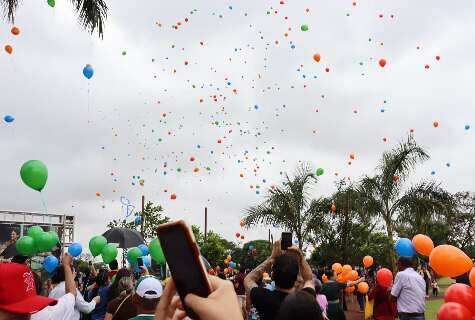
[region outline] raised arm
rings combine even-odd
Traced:
[[[298,247],[293,246],[293,247],[288,248],[289,251],[292,251],[296,253],[299,257],[299,271],[303,281],[303,287],[305,288],[307,287],[314,288],[313,275],[312,271],[310,266],[306,260],[304,255]]]
[[[74,280],[74,278],[72,270],[72,258],[68,253],[64,253],[62,260],[62,264],[64,268],[65,278],[65,289],[66,293],[70,293],[75,296],[76,296],[77,290]]]
[[[271,256],[267,258],[267,259],[254,269],[245,277],[244,281],[244,285],[246,290],[246,294],[248,294],[252,288],[257,286],[257,282],[262,276],[262,272],[270,272],[272,264],[275,258],[281,255],[280,241],[275,241],[274,243],[273,250]]]

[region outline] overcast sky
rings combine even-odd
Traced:
[[[13,45],[13,55],[0,54],[1,116],[9,114],[15,117],[14,123],[0,123],[1,168],[0,209],[44,212],[40,195],[24,185],[19,177],[19,167],[29,159],[40,159],[49,167],[49,180],[43,192],[49,212],[76,215],[76,240],[86,245],[91,236],[105,232],[107,220],[125,217],[119,199],[123,195],[139,208],[141,195],[163,206],[167,216],[203,226],[204,207],[208,206],[210,228],[233,240],[236,232],[244,233],[248,239],[267,238],[265,227],[243,232],[238,224],[246,208],[263,200],[268,186],[282,182],[281,172],[293,172],[300,160],[326,170],[314,191],[316,197],[334,192],[335,173],[354,180],[365,173],[372,174],[383,151],[391,148],[413,128],[416,140],[428,149],[432,158],[420,167],[413,179],[435,179],[451,191],[474,190],[473,170],[475,115],[473,103],[475,32],[474,1],[382,1],[321,1],[199,1],[193,6],[190,1],[108,1],[110,8],[104,39],[88,34],[79,26],[69,1],[59,1],[53,10],[45,1],[23,1],[15,20],[22,33],[15,38],[6,22],[0,24],[0,43]],[[90,63],[96,72],[90,81],[83,77],[82,68]],[[382,57],[388,62],[383,69],[377,63]],[[312,59],[315,53],[322,55],[319,64]],[[308,25],[309,31],[300,31],[302,23]],[[350,153],[357,159],[348,165]],[[177,200],[170,200],[170,193],[176,193]],[[137,176],[145,181],[141,187]]]

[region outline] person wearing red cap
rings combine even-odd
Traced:
[[[11,263],[0,263],[0,320],[11,320],[15,319],[28,320],[45,320],[68,319],[73,316],[74,311],[76,288],[71,267],[72,261],[72,257],[65,253],[62,260],[65,272],[65,285],[67,294],[57,300],[41,296],[37,294],[32,271],[25,264]]]

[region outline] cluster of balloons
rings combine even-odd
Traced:
[[[444,295],[444,303],[438,311],[437,316],[437,320],[471,320],[475,315],[475,289],[472,283],[472,286],[460,283],[456,283],[448,287]]]
[[[48,175],[48,170],[45,164],[38,160],[29,160],[23,164],[20,170],[20,175],[23,182],[29,187],[37,191],[41,192],[45,186],[47,181]]]
[[[16,243],[16,248],[18,253],[25,256],[32,256],[37,253],[45,252],[49,252],[59,241],[59,237],[55,231],[50,231],[46,232],[39,226],[32,226],[27,230],[27,235],[20,238]]]
[[[98,235],[90,239],[89,244],[89,249],[91,253],[94,257],[98,256],[100,254],[104,263],[110,263],[116,258],[118,253],[117,246],[113,244],[108,244],[107,240],[103,235]]]
[[[140,271],[138,269],[137,261],[140,257],[144,263],[142,264],[148,268],[151,267],[151,263],[152,259],[150,255],[152,250],[152,245],[150,249],[144,244],[140,244],[139,246],[135,247],[129,249],[127,253],[127,259],[131,265],[135,266],[136,271]],[[161,250],[161,246],[158,242],[158,247],[163,258],[163,260],[160,260],[159,264],[165,263],[163,253]],[[154,255],[152,255],[156,257],[157,251],[156,243],[154,243],[153,249]]]
[[[342,266],[340,263],[335,263],[332,265],[332,269],[337,275],[336,281],[342,283],[350,281],[354,281],[358,280],[359,276],[357,271],[352,269],[351,265],[346,264]],[[365,282],[361,282],[358,286],[358,290],[362,293],[366,294],[370,286]],[[345,293],[350,293],[354,292],[355,288],[354,286],[345,288]],[[321,277],[324,283],[328,281],[327,277]]]

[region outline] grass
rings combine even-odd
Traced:
[[[437,318],[437,312],[440,307],[443,303],[443,297],[445,290],[449,285],[453,283],[453,282],[454,281],[449,278],[442,278],[438,280],[439,288],[439,297],[438,299],[430,300],[426,301],[426,310],[425,312],[426,320],[436,320]]]

